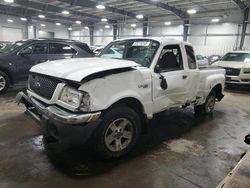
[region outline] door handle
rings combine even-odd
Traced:
[[[187,75],[183,75],[182,78],[185,79],[189,76]]]

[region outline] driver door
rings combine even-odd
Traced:
[[[187,72],[183,66],[182,48],[178,45],[168,45],[163,48],[160,57],[156,66],[155,73],[153,73],[153,107],[155,112],[159,112],[171,107],[181,106],[187,102],[188,87],[187,84],[188,77]],[[167,88],[163,89],[161,86],[161,83],[164,78],[167,84]]]

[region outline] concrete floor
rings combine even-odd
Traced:
[[[242,154],[250,148],[243,142],[245,134],[250,133],[250,92],[244,89],[238,91],[232,89],[227,91],[224,100],[216,106],[215,112],[213,117],[200,118],[195,118],[193,113],[192,108],[182,109],[173,109],[162,114],[157,115],[150,124],[150,132],[142,137],[136,149],[127,157],[121,160],[113,162],[103,162],[96,159],[89,153],[88,149],[81,146],[67,146],[60,144],[45,144],[41,135],[39,127],[30,119],[23,114],[24,107],[17,107],[14,102],[14,98],[17,91],[12,91],[7,94],[0,97],[0,186],[5,188],[16,187],[22,188],[31,187],[41,188],[48,187],[100,188],[125,187],[163,188],[170,187],[201,187],[208,188],[215,187],[229,172],[239,161]]]

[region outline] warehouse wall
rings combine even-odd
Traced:
[[[5,42],[13,42],[17,40],[20,40],[30,38],[35,38],[35,36],[39,37],[38,36],[38,30],[40,30],[48,32],[54,32],[54,37],[57,38],[69,38],[67,27],[62,25],[63,26],[57,26],[56,27],[54,23],[42,22],[33,22],[29,24],[20,20],[20,17],[8,16],[4,15],[0,15],[0,41]],[[37,30],[36,34],[35,34],[33,30],[30,26],[36,26]],[[46,27],[41,27],[40,24],[42,23],[46,24]],[[15,22],[11,23],[6,20],[11,19]]]
[[[28,23],[22,22],[18,19],[21,19],[16,17],[10,16],[0,15],[0,41],[5,42],[14,42],[14,41],[23,39],[27,37],[27,29],[26,24]],[[6,20],[11,19],[15,22],[11,23]],[[19,21],[16,21],[17,20]]]

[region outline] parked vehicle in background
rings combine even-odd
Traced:
[[[0,48],[1,50],[4,46],[5,45],[0,43]]]
[[[199,67],[205,67],[209,65],[208,60],[205,56],[200,55],[196,55],[196,57],[197,63]]]
[[[10,85],[13,85],[20,81],[27,81],[30,68],[35,65],[48,61],[56,60],[61,59],[75,58],[86,57],[93,57],[94,53],[90,49],[87,44],[76,41],[71,40],[57,39],[41,39],[37,40],[33,40],[19,41],[11,44],[7,44],[4,48],[0,49],[0,94],[4,92],[8,89]]]
[[[225,56],[224,55],[221,59],[221,60],[213,64],[215,66],[217,66],[225,68],[226,72],[226,83],[231,84],[249,84],[250,86],[250,51],[235,51],[227,53]]]
[[[212,55],[208,57],[208,61],[209,65],[211,65],[216,62],[220,60],[221,58],[221,56],[219,55]]]
[[[135,146],[141,133],[147,130],[146,120],[152,118],[154,114],[173,107],[193,105],[196,115],[213,113],[215,102],[222,100],[225,77],[225,70],[220,68],[198,68],[193,48],[189,43],[161,38],[134,38],[114,41],[104,48],[99,57],[93,58],[62,60],[40,64],[33,67],[30,72],[27,94],[20,92],[17,96],[17,101],[25,104],[28,114],[37,120],[41,125],[46,134],[66,143],[82,144],[91,139],[94,149],[101,157],[110,159],[124,156]],[[117,49],[121,56],[110,56],[110,49]]]

